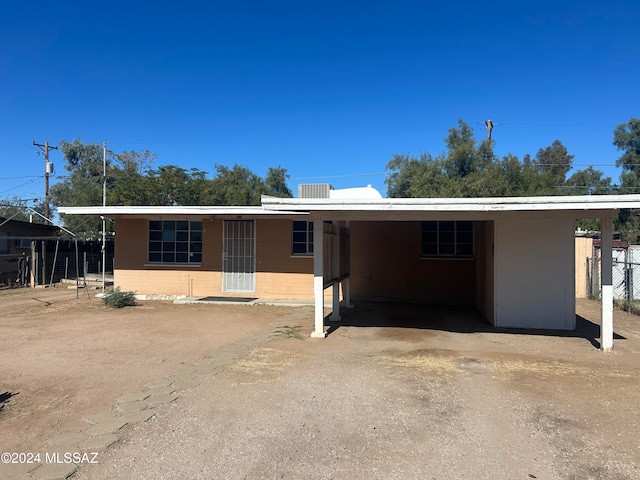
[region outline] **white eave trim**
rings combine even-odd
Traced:
[[[434,212],[446,211],[453,212],[530,211],[571,210],[614,210],[622,208],[640,208],[640,195],[608,195],[604,196],[562,196],[528,197],[470,198],[395,198],[373,199],[318,199],[282,198],[263,196],[262,201],[264,209],[275,211],[286,210],[323,211],[411,211]]]
[[[162,215],[193,215],[205,217],[212,216],[268,216],[288,214],[293,215],[306,215],[308,212],[298,211],[280,211],[276,212],[259,207],[251,206],[108,206],[104,207],[100,206],[88,206],[86,207],[59,207],[58,212],[62,214],[75,215],[113,216],[128,215],[153,216]]]

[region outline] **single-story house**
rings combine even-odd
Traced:
[[[205,296],[246,296],[276,299],[313,299],[315,307],[315,337],[325,337],[324,317],[325,290],[331,303],[333,320],[339,318],[340,303],[349,306],[353,300],[393,300],[407,302],[444,303],[475,306],[493,326],[569,330],[575,329],[575,219],[580,218],[601,218],[603,271],[602,280],[602,349],[609,350],[613,345],[611,278],[612,221],[620,208],[640,208],[640,195],[473,198],[384,198],[372,188],[334,190],[328,185],[302,187],[298,198],[262,197],[262,206],[158,206],[60,207],[61,214],[103,215],[115,220],[114,284],[122,289],[148,295]]]

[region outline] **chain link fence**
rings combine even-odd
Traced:
[[[613,250],[613,257],[612,273],[613,287],[613,296],[615,306],[635,314],[640,314],[640,249],[636,248],[630,248],[627,250]],[[593,299],[601,299],[601,259],[598,255],[597,257],[590,257],[586,259],[586,287],[587,297]]]

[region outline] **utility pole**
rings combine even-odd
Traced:
[[[39,144],[33,141],[33,145],[37,146],[44,151],[45,161],[45,215],[47,223],[52,223],[50,219],[49,200],[49,175],[53,173],[53,164],[49,162],[49,150],[58,149],[58,146],[50,146],[47,140],[44,144]]]

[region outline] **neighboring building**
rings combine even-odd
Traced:
[[[32,243],[34,241],[53,238],[59,234],[60,229],[55,226],[14,220],[10,220],[0,217],[0,283],[13,282],[22,283],[26,281],[29,273]]]
[[[348,304],[353,300],[386,300],[475,306],[493,326],[571,330],[575,328],[575,219],[601,217],[604,239],[619,208],[640,208],[640,195],[491,198],[383,198],[373,189],[334,190],[323,185],[300,189],[303,196],[310,194],[320,198],[287,198],[263,197],[261,207],[80,207],[58,208],[62,214],[104,215],[115,220],[116,240],[114,266],[115,286],[141,294],[197,297],[216,296],[246,296],[273,299],[314,299],[316,327],[314,336],[324,336],[323,309],[326,288],[332,301],[333,319],[339,318],[339,300]],[[605,275],[603,308],[605,335],[609,335],[609,285]]]

